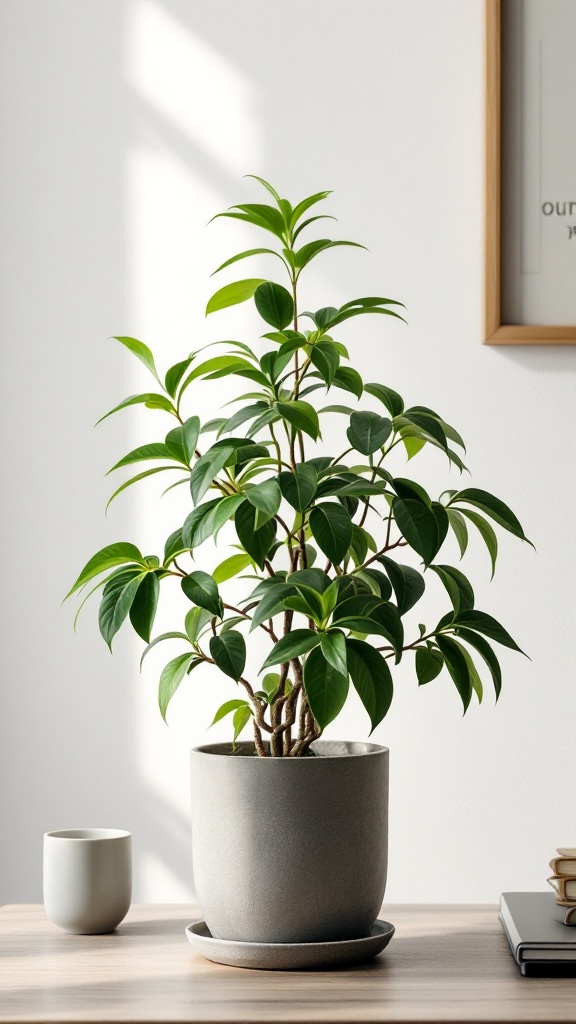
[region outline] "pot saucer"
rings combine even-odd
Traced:
[[[377,955],[387,946],[395,931],[394,925],[382,920],[377,920],[367,936],[356,939],[322,942],[294,943],[258,943],[214,938],[204,921],[200,920],[189,924],[185,930],[187,938],[195,950],[211,961],[230,966],[265,970],[283,970],[294,969],[307,970],[325,967],[337,967],[369,959]]]

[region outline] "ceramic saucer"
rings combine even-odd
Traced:
[[[356,939],[337,941],[302,943],[258,943],[214,938],[203,920],[190,923],[185,930],[187,938],[195,950],[211,961],[231,966],[266,970],[309,969],[350,964],[374,957],[386,947],[394,934],[394,925],[382,920],[377,920],[367,936]]]

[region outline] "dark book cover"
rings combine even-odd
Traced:
[[[563,909],[557,905],[553,894],[541,892],[502,893],[500,904],[500,920],[512,953],[525,976],[576,976],[576,929],[563,924]]]

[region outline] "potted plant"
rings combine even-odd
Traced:
[[[444,540],[452,532],[464,556],[470,528],[479,532],[495,569],[497,553],[496,525],[526,541],[517,516],[498,498],[478,488],[449,489],[436,500],[406,472],[405,463],[434,447],[461,473],[464,444],[458,432],[430,407],[406,404],[386,382],[365,382],[350,363],[344,325],[361,316],[401,317],[401,303],[385,297],[364,297],[310,311],[299,310],[299,279],[311,262],[332,247],[357,243],[322,238],[304,243],[301,233],[324,217],[314,210],[330,193],[322,191],[293,206],[260,178],[271,202],[240,204],[217,216],[240,220],[264,231],[275,244],[243,251],[226,260],[217,271],[258,254],[273,254],[280,262],[287,286],[265,278],[240,279],[221,288],[208,300],[207,314],[253,299],[265,329],[257,342],[225,341],[223,355],[196,351],[160,375],[150,348],[132,337],[116,339],[145,365],[154,379],[153,390],[124,399],[107,416],[138,403],[165,413],[173,424],[163,440],[136,448],[118,461],[112,469],[153,464],[121,484],[112,497],[147,476],[170,469],[190,488],[192,508],[184,522],[168,537],[162,556],[144,556],[132,541],[109,545],[90,558],[69,593],[102,589],[98,625],[108,645],[127,618],[147,645],[143,657],[160,642],[177,641],[182,647],[160,673],[159,704],[163,718],[181,682],[202,663],[229,677],[234,690],[213,720],[231,715],[233,741],[193,750],[195,881],[211,934],[234,940],[284,943],[357,938],[367,934],[380,909],[386,880],[388,750],[374,744],[337,744],[319,739],[344,706],[351,685],[358,692],[373,731],[387,715],[393,696],[393,669],[404,657],[412,659],[418,685],[429,685],[445,668],[467,710],[474,695],[482,701],[481,663],[499,696],[502,672],[491,641],[520,650],[508,632],[489,614],[476,608],[473,587],[461,570],[440,560]],[[239,381],[235,409],[205,423],[185,410],[196,389],[230,374]],[[426,579],[434,577],[445,587],[448,609],[439,621],[404,630],[404,617],[425,597]],[[182,590],[184,626],[151,639],[161,585],[176,583]],[[234,550],[210,573],[200,568],[204,545],[225,528],[229,531]],[[257,679],[245,676],[246,646],[255,630],[265,633],[271,647]],[[239,576],[245,595],[232,603],[226,589]],[[330,425],[321,455],[313,450],[329,415]],[[326,392],[343,394],[336,404],[326,404]],[[250,740],[238,741],[249,725]]]

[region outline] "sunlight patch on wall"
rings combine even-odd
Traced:
[[[169,366],[209,341],[233,335],[221,333],[225,324],[204,319],[206,300],[218,286],[209,275],[222,262],[223,220],[206,229],[207,220],[242,195],[241,175],[261,165],[260,129],[253,92],[241,74],[215,50],[153,0],[133,0],[126,8],[126,78],[133,102],[135,131],[129,146],[126,169],[127,317],[122,332],[139,338],[153,350],[161,378]],[[144,644],[135,641],[133,678],[136,764],[150,801],[151,819],[164,834],[164,846],[170,847],[167,821],[185,823],[190,821],[189,747],[223,737],[206,732],[218,704],[234,695],[234,684],[203,668],[184,680],[168,714],[169,727],[163,723],[157,705],[158,681],[163,665],[185,649],[184,642],[171,641],[158,645],[145,662],[141,678],[137,677],[137,660]],[[161,492],[180,477],[174,472],[162,472],[135,486],[123,497],[130,508],[134,539],[144,553],[162,555],[164,539],[181,524],[191,508],[186,484],[160,499]],[[140,899],[189,899],[191,895],[170,862],[163,864],[147,850],[141,868]],[[132,447],[151,441],[161,441],[176,421],[162,413],[136,407],[125,414],[130,420]],[[182,629],[186,605],[176,579],[164,584],[153,634]],[[215,403],[226,398],[225,389],[202,388],[190,389],[187,416],[197,412],[203,422],[215,416]],[[127,356],[131,393],[160,390],[143,366]],[[244,225],[234,224],[238,249],[243,248]]]
[[[154,854],[144,851],[139,861],[138,878],[139,901],[144,902],[190,902],[191,896],[190,886],[168,867],[166,863]]]
[[[194,141],[210,160],[235,175],[242,175],[253,157],[257,136],[256,126],[251,122],[252,93],[245,79],[210,45],[193,34],[179,21],[153,0],[137,0],[131,5],[128,26],[127,78],[132,87],[157,111],[181,132]]]

